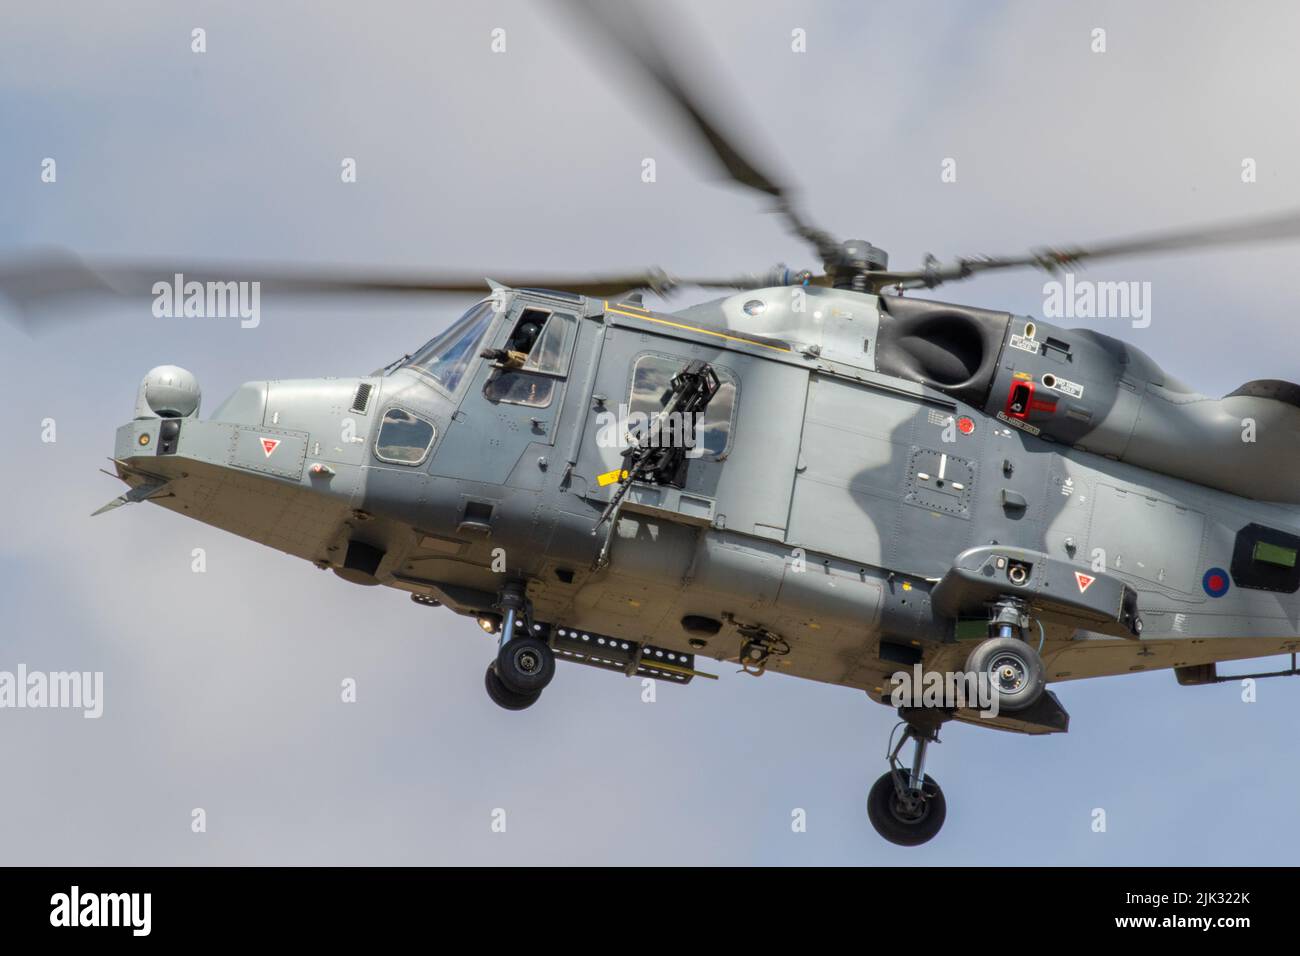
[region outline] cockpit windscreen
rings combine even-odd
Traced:
[[[455,391],[472,359],[477,354],[478,346],[494,317],[494,300],[488,299],[474,305],[445,331],[426,344],[401,366],[419,370],[433,378],[449,392]]]

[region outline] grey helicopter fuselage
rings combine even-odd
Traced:
[[[910,664],[956,671],[984,629],[966,627],[997,594],[1022,594],[1036,607],[1037,642],[1049,682],[1174,667],[1186,683],[1211,678],[1213,662],[1291,652],[1297,648],[1300,441],[1298,389],[1274,382],[1251,383],[1223,400],[1203,397],[1165,374],[1141,352],[1113,338],[1001,312],[837,289],[787,287],[745,292],[667,315],[620,302],[535,290],[499,290],[405,363],[368,377],[247,383],[203,421],[195,408],[156,410],[143,386],[136,419],[118,429],[114,458],[139,498],[315,563],[355,583],[387,585],[490,624],[505,580],[525,587],[532,618],[592,647],[556,646],[563,657],[685,683],[705,656],[859,689],[888,704],[891,674]],[[597,522],[620,482],[629,417],[656,412],[671,376],[696,359],[709,365],[720,381],[680,483],[632,483],[611,523]],[[536,346],[522,365],[479,355],[486,349],[505,355],[525,320],[534,324]],[[1065,720],[1010,715],[980,724],[1030,732],[1065,730]]]

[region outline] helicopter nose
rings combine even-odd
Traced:
[[[288,457],[295,469],[301,463],[316,484],[344,469],[363,467],[375,418],[379,380],[371,378],[322,378],[314,379],[255,381],[243,383],[210,415],[211,423],[236,427],[240,442],[247,439],[255,452],[260,448],[265,460],[254,458],[258,471],[277,474]]]
[[[255,381],[245,383],[237,388],[212,414],[212,420],[247,425],[261,425],[266,415],[267,401],[271,383],[264,381]]]

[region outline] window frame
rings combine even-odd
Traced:
[[[423,464],[429,459],[432,449],[438,438],[439,432],[435,423],[422,415],[415,412],[405,406],[393,404],[386,407],[383,413],[379,417],[372,449],[376,459],[387,464],[394,464],[410,467],[417,467]],[[383,429],[389,414],[394,411],[399,411],[408,415],[413,419],[429,426],[431,430],[431,437],[421,457],[414,461],[388,458],[381,454],[379,450]]]
[[[697,461],[721,463],[729,457],[734,447],[735,435],[741,387],[739,377],[732,368],[709,361],[709,365],[719,377],[719,390],[729,383],[734,389],[732,405],[727,422],[727,440],[722,450],[716,453],[704,452],[697,456],[688,456],[688,461]],[[655,358],[680,365],[679,372],[685,368],[693,359],[670,353],[654,350],[643,350],[632,357],[628,382],[627,399],[627,407],[629,415],[634,411],[632,400],[635,387],[637,367],[644,358]],[[706,410],[705,422],[707,425],[709,414]]]
[[[535,306],[526,306],[519,314],[521,320],[525,311],[547,312],[547,321],[543,325],[535,347],[542,345],[550,326],[550,320],[557,316],[566,316],[573,321],[569,326],[570,336],[562,345],[562,360],[558,369],[553,372],[529,367],[527,363],[520,369],[514,371],[528,372],[532,374],[564,379],[568,377],[572,362],[578,336],[580,318],[576,313],[555,309],[540,308]]]
[[[557,371],[547,371],[524,366],[517,369],[494,368],[482,387],[483,398],[493,405],[504,405],[540,410],[549,409],[555,402],[556,396],[562,394],[563,384],[568,380],[581,330],[581,316],[578,312],[525,300],[521,302],[518,312],[511,310],[511,317],[504,327],[512,331],[516,328],[526,312],[545,313],[546,317],[534,348],[540,345],[548,331],[550,320],[559,314],[572,319],[569,340],[565,343],[564,354]],[[547,402],[543,404],[530,404],[505,398],[489,397],[488,390],[506,375],[533,376],[551,380],[553,384]]]

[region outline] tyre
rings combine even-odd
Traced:
[[[508,688],[497,674],[495,664],[488,666],[485,678],[485,684],[488,695],[494,703],[505,709],[515,711],[524,709],[530,706],[540,698],[541,692],[537,691],[530,693],[519,693]]]
[[[546,687],[554,676],[555,666],[554,654],[545,642],[532,636],[514,637],[502,645],[496,661],[496,672],[507,688],[522,694],[539,692]]]
[[[869,792],[867,800],[868,816],[875,830],[886,840],[899,846],[917,846],[930,840],[939,832],[946,817],[946,802],[941,789],[931,776],[925,774],[921,797],[912,801],[903,800],[895,784],[895,775],[899,774],[903,785],[908,781],[906,772],[891,770],[878,779]]]
[[[1009,712],[1025,710],[1037,703],[1045,689],[1045,670],[1040,656],[1027,642],[1014,637],[999,637],[987,639],[974,648],[967,659],[966,671],[986,676],[996,697],[999,710]]]

